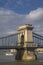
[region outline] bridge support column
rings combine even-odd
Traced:
[[[35,60],[36,58],[35,53],[34,55],[34,51],[30,50],[32,51],[28,50],[27,49],[27,47],[32,47],[33,46],[33,42],[32,31],[33,28],[32,25],[28,24],[25,25],[18,28],[18,32],[21,34],[18,34],[18,46],[24,48],[26,48],[26,49],[22,50],[22,48],[20,51],[20,48],[17,52],[16,57],[17,60],[29,61],[27,60]]]
[[[26,61],[35,60],[37,59],[37,57],[33,51],[29,51],[25,50],[23,55],[22,60]]]

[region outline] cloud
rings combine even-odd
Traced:
[[[22,24],[23,22],[22,21],[24,17],[24,15],[20,15],[10,10],[8,10],[1,8],[0,11],[0,33],[4,33],[12,31],[15,31],[18,25]]]
[[[27,20],[31,22],[34,26],[35,30],[34,31],[40,34],[43,34],[43,8],[38,8],[38,9],[31,11],[26,17]]]
[[[42,17],[43,19],[43,8],[39,8],[37,9],[32,11],[25,17],[29,20],[33,20],[31,21],[40,20]]]
[[[39,8],[30,12],[29,14],[25,15],[18,14],[11,10],[7,10],[7,9],[0,8],[0,34],[6,33],[10,33],[13,32],[13,33],[17,30],[18,26],[25,24],[33,24],[33,25],[35,29],[33,31],[37,32],[38,33],[43,34],[43,8]]]

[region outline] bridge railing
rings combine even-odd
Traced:
[[[33,41],[35,45],[39,46],[43,46],[43,36],[39,35],[40,34],[33,33]]]
[[[16,46],[18,41],[18,33],[13,33],[15,34],[5,35],[0,37],[0,46]]]

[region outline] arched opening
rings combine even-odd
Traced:
[[[22,33],[21,38],[21,45],[25,44],[24,43],[24,35]]]

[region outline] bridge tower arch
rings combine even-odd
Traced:
[[[33,28],[31,24],[26,24],[24,25],[19,27],[18,30],[18,32],[21,34],[18,34],[18,45],[22,45],[19,43],[23,42],[21,40],[21,35],[23,37],[24,35],[24,40],[22,37],[22,39],[24,43],[24,45],[22,46],[26,47],[28,43],[29,44],[32,46],[33,40],[32,34],[32,30]]]
[[[24,48],[26,48],[25,50],[21,50],[23,49],[17,51],[16,59],[19,60],[25,60],[23,61],[28,60],[34,60],[35,59],[35,55],[34,52],[29,50],[30,51],[27,51],[27,47],[27,46],[32,47],[33,45],[33,39],[32,32],[33,26],[30,24],[26,24],[24,25],[19,27],[18,30],[19,34],[18,35],[18,46]]]

